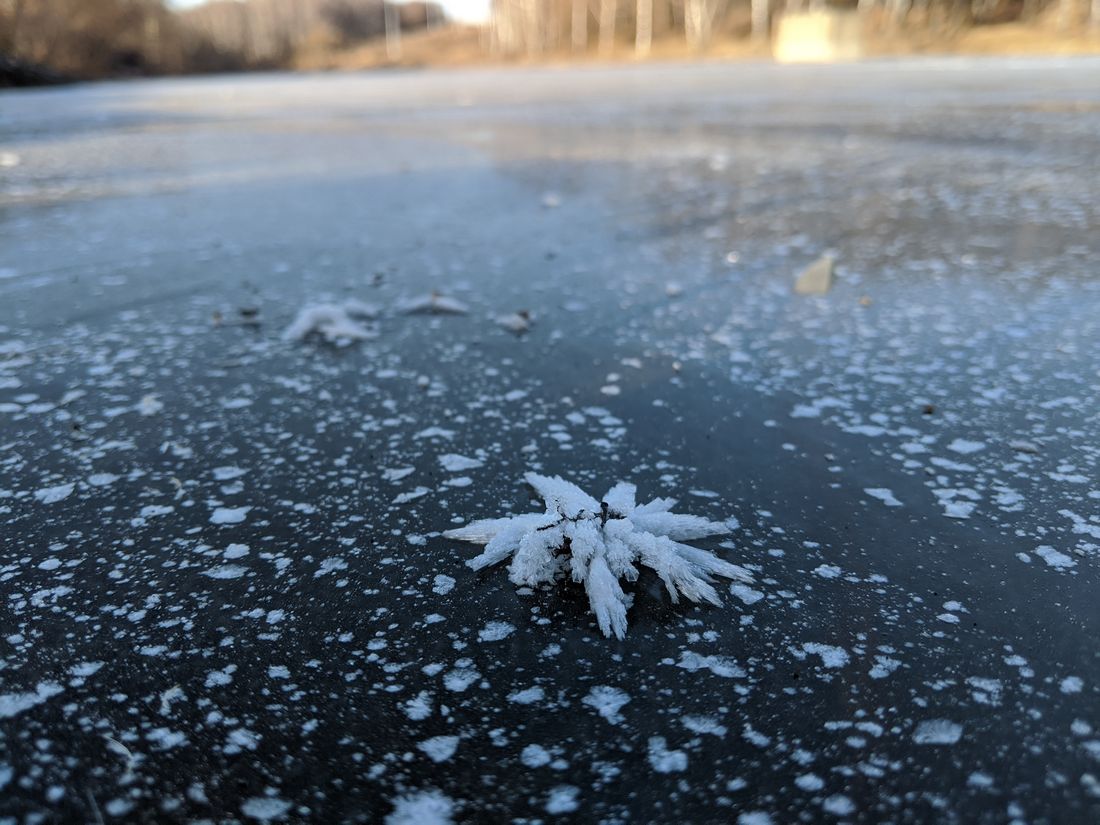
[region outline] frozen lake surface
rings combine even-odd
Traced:
[[[147,821],[320,821],[497,822],[1092,821],[1100,817],[1100,284],[1100,61],[942,61],[828,67],[677,66],[207,79],[98,85],[0,95],[0,823]],[[722,607],[672,604],[658,576],[642,571],[623,641],[604,638],[578,584],[516,589],[502,564],[476,573],[463,564],[481,550],[440,535],[469,521],[541,510],[524,472],[568,477],[597,497],[619,480],[637,484],[639,501],[674,496],[679,511],[730,523],[732,534],[692,542],[751,572],[752,582],[719,580]],[[350,346],[281,337],[304,305],[358,300],[380,309]],[[837,256],[836,284],[822,297],[793,294],[793,277],[827,250]],[[434,290],[466,306],[466,314],[403,314],[399,307]],[[534,318],[522,336],[497,322],[522,310]]]

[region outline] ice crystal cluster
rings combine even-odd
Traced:
[[[640,506],[635,504],[636,485],[618,482],[600,502],[563,478],[527,473],[524,478],[546,502],[545,512],[476,521],[443,534],[447,538],[486,545],[484,551],[466,564],[477,571],[510,558],[510,580],[517,585],[533,586],[566,575],[585,587],[592,611],[604,636],[623,638],[627,627],[626,613],[632,599],[621,588],[619,580],[635,581],[638,577],[638,563],[654,570],[664,583],[674,603],[682,596],[693,602],[722,603],[712,583],[715,576],[751,582],[752,576],[746,569],[719,559],[713,554],[681,542],[730,532],[728,524],[671,512],[677,500],[660,497]]]

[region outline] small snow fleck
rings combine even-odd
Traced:
[[[417,747],[429,757],[434,762],[439,763],[449,760],[455,753],[460,741],[460,737],[443,735],[430,738],[419,743]]]
[[[841,568],[836,565],[823,564],[814,569],[813,573],[823,578],[830,579],[838,578],[841,574]]]
[[[732,658],[716,655],[704,656],[693,651],[687,650],[681,652],[681,659],[677,666],[686,670],[693,672],[703,669],[709,670],[712,674],[725,678],[743,678],[747,675],[745,670],[738,665]]]
[[[822,789],[825,784],[823,780],[815,774],[811,773],[807,773],[799,776],[794,780],[797,787],[808,792],[814,792]]]
[[[1079,677],[1073,675],[1062,680],[1060,684],[1060,689],[1063,694],[1073,694],[1080,693],[1083,688],[1083,680]]]
[[[456,582],[455,578],[442,574],[434,576],[432,591],[439,595],[445,595],[449,593],[454,589]]]
[[[438,457],[438,461],[447,472],[459,472],[479,468],[483,466],[483,462],[477,459],[471,458],[457,454],[448,453]]]
[[[551,754],[542,746],[535,744],[525,746],[520,757],[522,763],[527,767],[532,768],[536,768],[544,766],[550,763],[552,759]]]
[[[210,523],[221,525],[224,524],[235,524],[245,522],[248,513],[252,508],[248,506],[233,508],[220,507],[216,508],[210,517]]]
[[[546,805],[546,811],[552,815],[574,812],[579,806],[578,799],[579,791],[576,787],[568,786],[560,786],[551,790]]]
[[[630,695],[619,689],[611,686],[594,686],[587,695],[582,699],[582,703],[592,708],[602,717],[612,724],[617,726],[624,718],[619,712],[621,708],[631,701]]]
[[[826,798],[822,804],[823,809],[827,812],[836,816],[848,816],[855,812],[855,805],[849,797],[838,794]]]
[[[265,822],[282,820],[291,807],[291,803],[277,797],[252,797],[244,802],[241,806],[242,813],[247,817]]]
[[[934,719],[920,722],[914,732],[912,738],[914,743],[922,745],[952,745],[958,742],[962,735],[963,729],[961,725],[944,719]]]
[[[385,818],[385,825],[451,825],[454,805],[452,801],[440,792],[432,790],[415,793],[400,797],[394,800],[394,810]]]
[[[648,747],[648,761],[655,772],[662,773],[684,772],[687,768],[688,758],[684,751],[668,749],[665,738],[657,736],[649,738]]]
[[[902,502],[896,498],[890,489],[886,488],[865,488],[864,493],[883,502],[886,506],[893,507],[898,507],[902,506]]]
[[[1067,569],[1076,566],[1076,562],[1067,555],[1049,546],[1044,545],[1036,548],[1035,553],[1046,562],[1048,566],[1058,569]]]
[[[983,450],[987,446],[985,442],[969,440],[958,438],[947,445],[947,449],[965,455],[975,453]]]
[[[53,696],[61,693],[63,689],[61,685],[53,682],[40,682],[32,692],[5,694],[0,694],[0,719],[11,718],[26,710],[41,704]]]
[[[509,701],[516,703],[525,705],[534,703],[543,700],[545,696],[544,690],[540,687],[533,687],[511,693],[507,697]]]
[[[754,604],[764,598],[764,593],[754,589],[742,583],[735,583],[730,585],[729,590],[731,594],[741,600],[743,604],[748,605]]]
[[[34,494],[39,503],[44,504],[52,504],[60,501],[71,495],[74,490],[74,484],[70,483],[39,489]]]
[[[409,719],[415,721],[420,721],[429,717],[432,713],[433,705],[431,694],[427,691],[421,691],[417,696],[408,700],[403,704],[402,708]]]
[[[849,653],[842,647],[828,645],[817,643],[803,643],[802,650],[809,654],[821,656],[820,657],[824,666],[830,668],[837,668],[845,666],[849,660]]]
[[[491,642],[500,641],[512,634],[515,630],[515,626],[506,622],[492,621],[479,631],[478,636],[479,641],[484,642]]]
[[[218,566],[204,571],[202,575],[215,579],[225,580],[239,578],[247,574],[247,568],[237,565],[231,565],[227,564]]]

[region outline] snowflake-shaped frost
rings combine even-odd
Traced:
[[[712,575],[752,582],[752,576],[747,570],[680,541],[731,532],[726,524],[699,517],[673,513],[674,499],[659,498],[638,507],[635,502],[636,486],[628,483],[617,483],[600,502],[562,478],[529,473],[524,477],[546,502],[546,512],[475,521],[464,527],[446,531],[444,537],[486,545],[483,552],[466,563],[476,571],[512,557],[509,572],[512,583],[530,586],[554,580],[558,574],[568,572],[574,582],[583,583],[599,626],[605,636],[623,637],[627,628],[626,613],[632,599],[620,587],[619,580],[635,581],[638,577],[637,562],[654,570],[664,583],[674,603],[681,595],[693,602],[722,603],[712,584]]]

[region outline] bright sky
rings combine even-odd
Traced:
[[[491,0],[437,0],[451,19],[461,22],[472,23],[480,23],[488,21]],[[182,8],[199,5],[206,0],[169,0],[170,5]],[[403,0],[394,0],[398,3]]]

